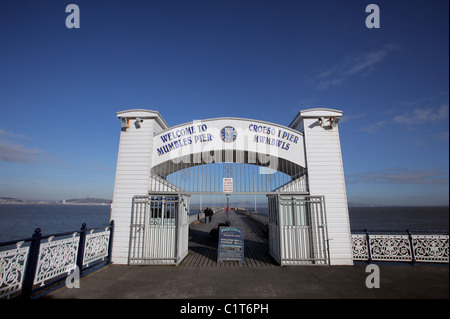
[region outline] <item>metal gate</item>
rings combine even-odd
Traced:
[[[141,196],[134,196],[133,200],[130,243],[129,264],[153,264],[178,265],[188,253],[188,229],[189,197],[185,195],[179,194],[151,195]]]
[[[305,264],[324,265],[329,264],[328,237],[327,230],[324,199],[324,196],[286,195],[268,195],[269,207],[269,247],[270,253],[280,265],[294,265]]]

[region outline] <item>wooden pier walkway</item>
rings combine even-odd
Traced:
[[[244,263],[234,262],[217,262],[217,249],[218,243],[217,239],[210,235],[210,231],[218,226],[218,224],[226,222],[227,216],[225,211],[221,210],[213,215],[211,223],[207,223],[203,220],[199,223],[191,224],[189,231],[189,252],[187,257],[180,263],[180,267],[273,267],[278,265],[269,254],[269,246],[267,234],[264,230],[264,226],[242,214],[240,214],[235,211],[230,211],[229,216],[230,226],[237,227],[242,227],[244,230]]]

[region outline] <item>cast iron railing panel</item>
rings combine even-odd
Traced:
[[[26,262],[29,250],[29,247],[21,247],[24,243],[24,241],[21,241],[16,244],[16,248],[9,250],[0,252],[0,297],[4,296],[8,296],[13,294],[21,290],[22,285],[24,277],[25,271]]]
[[[34,284],[39,284],[44,285],[45,281],[65,273],[69,274],[74,267],[76,262],[80,237],[76,236],[77,232],[73,233],[71,238],[67,238],[53,241],[54,236],[49,237],[47,242],[41,243],[40,248],[37,269],[34,280]]]
[[[38,291],[63,280],[78,266],[81,275],[84,270],[99,264],[106,259],[105,264],[110,264],[114,226],[113,220],[108,227],[92,229],[88,231],[84,223],[80,231],[57,234],[43,237],[39,228],[37,228],[32,238],[16,241],[0,243],[0,298],[20,297],[29,298]]]
[[[395,261],[418,262],[445,263],[449,262],[449,234],[436,234],[432,235],[426,234],[411,234],[408,230],[405,234],[400,235],[384,234],[370,234],[366,232],[363,234],[352,234],[352,241],[353,259],[357,261]]]

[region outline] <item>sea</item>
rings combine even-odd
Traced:
[[[106,227],[109,225],[110,217],[110,205],[61,205],[53,204],[49,205],[45,204],[0,204],[0,242],[31,238],[36,228],[40,228],[42,236],[51,235],[55,234],[80,230],[84,222],[88,228]]]
[[[35,204],[0,204],[0,242],[10,241],[30,238],[36,228],[40,228],[43,236],[66,232],[79,230],[84,222],[88,228],[107,227],[110,221],[110,205],[57,205]],[[449,233],[449,207],[349,207],[349,216],[352,233],[366,229],[370,231],[403,231],[407,229],[417,231],[436,231],[444,233]],[[268,214],[268,207],[258,207],[258,213]],[[196,214],[199,211],[192,211]]]

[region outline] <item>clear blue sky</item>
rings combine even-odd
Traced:
[[[344,117],[340,124],[341,141],[349,202],[369,204],[406,205],[449,205],[449,0],[415,1],[394,0],[296,1],[189,0],[179,1],[100,1],[96,0],[46,1],[2,0],[0,6],[0,195],[32,199],[58,199],[84,197],[112,198],[120,128],[115,112],[139,107],[159,111],[170,126],[198,119],[226,116],[250,118],[288,125],[300,109],[324,107],[344,110]],[[381,29],[366,29],[366,6],[369,2],[379,5]],[[66,29],[66,5],[76,3],[80,11],[80,29]]]

